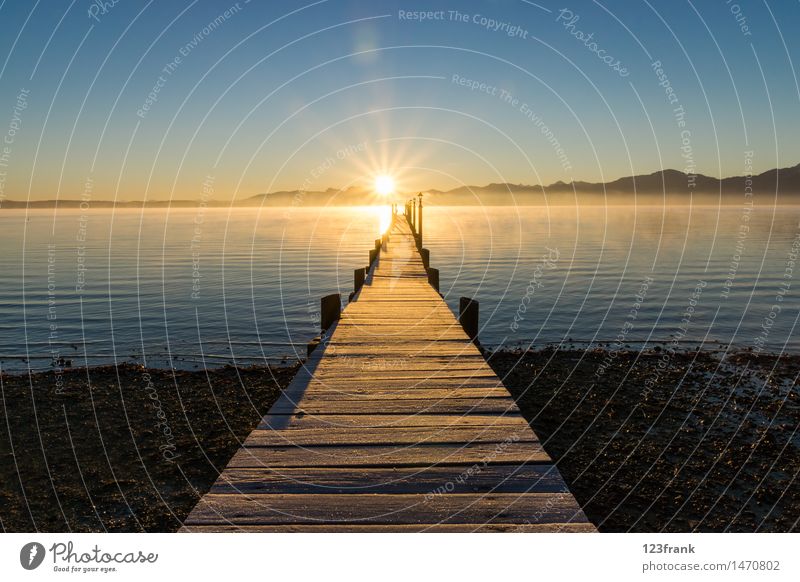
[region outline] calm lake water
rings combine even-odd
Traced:
[[[345,299],[352,288],[352,270],[363,266],[389,211],[375,208],[115,210],[0,210],[0,364],[6,372],[52,368],[54,354],[80,366],[126,361],[179,368],[288,361],[304,356],[306,342],[318,332],[316,318],[320,296],[339,291]],[[433,266],[441,270],[441,290],[454,311],[461,295],[480,300],[482,342],[489,345],[536,346],[562,342],[579,346],[622,340],[629,345],[677,340],[683,345],[759,347],[775,352],[800,350],[797,325],[800,307],[800,266],[792,263],[800,246],[800,207],[756,207],[751,213],[737,207],[581,207],[426,207],[425,235]]]

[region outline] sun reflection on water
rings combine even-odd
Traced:
[[[382,206],[376,208],[375,211],[378,215],[379,221],[379,234],[383,234],[387,232],[391,226],[392,222],[392,211],[391,206]]]

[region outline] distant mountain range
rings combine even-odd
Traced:
[[[492,183],[485,186],[465,186],[445,191],[429,190],[424,192],[426,205],[520,205],[570,202],[576,200],[582,203],[630,203],[641,198],[645,201],[665,198],[672,202],[679,202],[691,195],[737,203],[743,202],[746,189],[751,187],[755,200],[773,200],[778,192],[778,201],[784,203],[800,202],[800,164],[792,167],[771,170],[750,177],[738,176],[719,179],[699,174],[691,175],[675,170],[664,170],[649,174],[626,177],[605,183],[575,182],[556,182],[547,186],[503,183]],[[343,190],[331,188],[323,191],[282,191],[257,195],[233,202],[217,201],[207,204],[214,207],[247,206],[289,207],[294,206],[339,206],[385,204],[387,200],[364,188],[353,187]],[[190,200],[119,202],[94,200],[89,203],[92,208],[112,207],[131,208],[198,207],[198,201]],[[77,200],[48,200],[32,202],[5,200],[0,203],[0,208],[78,208],[81,203]],[[417,193],[407,193],[409,197]]]
[[[800,164],[793,167],[772,170],[753,176],[737,176],[720,179],[698,174],[691,176],[681,171],[669,169],[644,175],[631,176],[604,183],[595,183],[579,181],[567,183],[560,181],[543,187],[518,184],[494,183],[480,187],[462,187],[446,191],[429,190],[427,200],[429,204],[447,205],[456,204],[526,204],[530,202],[554,202],[577,198],[581,202],[605,202],[607,197],[613,202],[628,203],[641,197],[649,199],[666,197],[671,201],[678,201],[692,195],[706,197],[721,197],[727,202],[742,202],[747,188],[752,188],[755,197],[773,199],[778,191],[782,202],[800,202]]]

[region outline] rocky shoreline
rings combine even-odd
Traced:
[[[659,347],[643,351],[622,351],[615,354],[613,366],[605,366],[610,354],[606,349],[499,352],[488,360],[508,387],[590,519],[604,532],[772,531],[779,532],[797,531],[800,514],[800,485],[797,478],[800,467],[800,406],[797,379],[800,368],[800,356],[756,355],[750,352],[689,351],[669,353],[669,366],[663,366],[667,354]]]
[[[125,363],[119,366],[67,369],[61,374],[2,375],[3,427],[0,436],[0,515],[3,531],[89,532],[176,531],[201,494],[211,486],[217,475],[297,371],[295,367],[226,367],[195,372],[149,369]]]

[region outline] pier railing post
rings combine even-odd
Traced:
[[[334,322],[339,320],[341,315],[341,298],[339,293],[325,296],[321,298],[320,321],[321,330],[324,331],[330,328]]]
[[[371,268],[375,262],[378,256],[379,251],[382,245],[382,239],[375,239],[374,244],[374,248],[369,251],[369,267]]]
[[[439,270],[435,268],[428,268],[428,281],[431,286],[439,293]]]
[[[479,325],[479,302],[473,299],[465,297],[461,297],[459,307],[459,320],[464,330],[473,342],[477,341]]]
[[[421,249],[423,242],[423,209],[422,194],[421,191],[418,195],[419,199],[418,210],[417,233],[419,237],[419,244]]]
[[[426,271],[430,268],[430,253],[429,249],[425,248],[420,248],[420,255],[422,259],[423,265]]]
[[[360,290],[363,285],[365,281],[366,275],[366,271],[364,268],[354,269],[354,293],[356,293]]]
[[[314,350],[318,347],[322,340],[321,341],[321,336],[317,336],[307,343],[307,357],[311,355]]]
[[[348,302],[352,302],[354,297],[359,291],[363,285],[365,281],[367,269],[363,268],[354,270],[354,276],[353,291],[349,294],[348,298]]]

